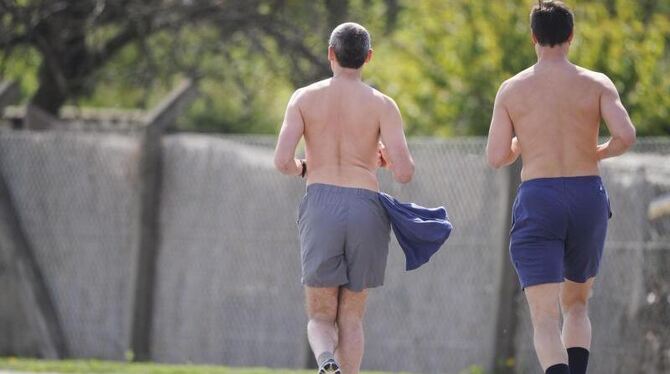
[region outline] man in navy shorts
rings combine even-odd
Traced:
[[[635,141],[635,130],[612,81],[603,74],[591,71],[570,63],[567,56],[573,36],[573,14],[561,1],[540,1],[531,11],[531,36],[538,58],[537,63],[503,83],[496,97],[487,146],[487,158],[490,165],[497,168],[511,164],[521,155],[523,163],[522,179],[513,208],[513,223],[510,242],[510,254],[528,302],[534,330],[534,344],[542,369],[549,374],[582,374],[586,372],[591,342],[591,327],[587,309],[587,304],[602,255],[610,211],[607,193],[599,174],[598,162],[605,158],[617,156],[628,150]],[[605,121],[612,138],[598,146],[599,126],[601,119]],[[561,313],[563,321],[562,331],[560,325]]]

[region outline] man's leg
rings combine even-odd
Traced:
[[[562,287],[560,295],[561,307],[563,314],[563,330],[562,334],[563,342],[568,351],[571,374],[585,374],[588,362],[589,351],[591,342],[591,324],[588,315],[588,300],[591,294],[594,278],[590,278],[586,283],[577,283],[566,280]]]
[[[526,288],[525,293],[529,306],[534,332],[534,344],[537,355],[543,370],[546,371],[557,366],[565,367],[567,370],[568,358],[566,350],[561,339],[559,301],[560,283],[551,283],[533,286]],[[555,372],[551,370],[547,372]]]
[[[306,308],[309,321],[307,328],[308,338],[310,345],[320,366],[319,358],[323,355],[333,354],[337,345],[338,335],[336,321],[338,310],[338,288],[321,288],[305,287],[306,299]]]
[[[337,321],[339,332],[339,341],[336,352],[337,361],[342,369],[344,374],[358,374],[362,360],[364,348],[364,343],[363,320],[367,296],[367,289],[360,292],[354,292],[345,288],[341,288],[340,295],[339,309],[337,317]]]

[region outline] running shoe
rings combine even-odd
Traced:
[[[331,359],[330,359],[323,362],[319,369],[318,374],[341,374],[340,368],[339,367],[335,360]]]

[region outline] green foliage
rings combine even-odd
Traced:
[[[40,61],[39,55],[32,49],[23,46],[15,48],[12,52],[12,58],[6,58],[0,50],[0,80],[3,76],[18,80],[20,86],[23,100],[27,100],[29,94],[32,94],[37,88],[38,84],[37,75],[37,71]]]
[[[616,84],[638,130],[643,135],[665,135],[670,134],[670,8],[670,1],[666,0],[633,2],[620,0],[604,2],[578,1],[576,17],[577,26],[575,46],[573,55],[575,62],[583,66],[606,73]]]
[[[425,0],[408,5],[392,38],[377,51],[377,64],[369,67],[371,80],[380,88],[396,98],[405,115],[409,133],[424,135],[486,135],[493,103],[499,83],[536,62],[535,52],[531,43],[528,21],[530,2],[523,0],[505,0],[485,2]],[[641,135],[670,134],[670,54],[668,50],[670,37],[670,1],[592,1],[567,1],[575,9],[576,27],[571,56],[574,62],[584,67],[606,73],[615,81]]]
[[[536,58],[530,39],[528,16],[532,0],[473,1],[459,0],[399,0],[400,12],[395,22],[389,22],[387,1],[378,0],[349,0],[346,18],[366,25],[373,35],[374,59],[365,69],[365,79],[379,89],[395,98],[403,113],[409,134],[436,136],[483,135],[487,132],[494,97],[501,82],[534,63]],[[199,75],[202,95],[178,123],[184,130],[254,133],[275,133],[279,127],[285,106],[294,88],[325,77],[327,38],[335,17],[325,1],[309,2],[287,2],[282,11],[292,27],[299,30],[304,43],[315,57],[315,62],[299,57],[278,40],[262,33],[232,33],[222,42],[220,32],[211,25],[192,24],[176,33],[164,32],[152,36],[143,43],[134,43],[126,47],[97,74],[94,92],[75,104],[127,108],[152,106],[183,76]],[[616,84],[640,135],[669,135],[670,129],[670,0],[629,1],[625,0],[572,0],[566,2],[575,9],[576,27],[571,59],[581,66],[606,73]],[[21,79],[26,101],[37,88],[36,72],[40,56],[28,48],[17,48],[6,61],[0,52],[0,75]],[[103,29],[89,36],[90,43],[106,39]],[[267,6],[260,13],[273,11]]]

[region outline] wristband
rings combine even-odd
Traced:
[[[304,178],[307,172],[307,167],[306,160],[302,159],[300,160],[302,168],[301,174],[301,178]]]

